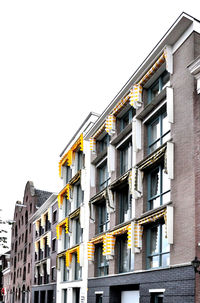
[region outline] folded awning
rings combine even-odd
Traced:
[[[77,262],[80,263],[80,246],[77,246],[73,248],[66,251],[66,266],[69,267],[72,261],[72,254],[75,253],[77,254]]]
[[[67,184],[61,191],[58,195],[58,207],[60,208],[63,203],[64,196],[66,195],[66,196],[69,201],[70,196],[70,192],[71,186],[70,184]]]
[[[62,229],[65,224],[65,233],[67,234],[69,231],[69,224],[68,217],[65,218],[65,219],[58,224],[57,223],[56,229],[57,239],[59,239],[62,233]]]

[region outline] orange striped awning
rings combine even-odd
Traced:
[[[77,246],[71,249],[68,249],[66,252],[66,267],[69,267],[72,261],[72,257],[73,253],[77,253],[77,262],[80,263],[80,246]]]
[[[70,192],[71,186],[70,184],[67,184],[64,188],[58,195],[58,207],[60,208],[63,203],[64,196],[66,195],[66,196],[69,201],[70,196]]]
[[[67,216],[65,219],[58,224],[57,223],[56,229],[57,239],[59,239],[62,233],[62,229],[65,224],[65,233],[67,234],[69,231],[69,221]]]

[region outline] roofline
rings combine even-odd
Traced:
[[[87,121],[92,115],[98,117],[101,115],[94,112],[90,112],[83,122],[82,123],[78,129],[68,143],[63,150],[59,156],[62,157],[62,156],[66,150],[73,141],[77,135],[80,131],[81,129]]]
[[[59,194],[55,193],[52,193],[46,200],[37,210],[29,220],[33,221],[34,222],[40,215],[42,213],[57,199],[57,195]]]
[[[173,30],[179,23],[184,18],[188,19],[188,21],[192,21],[188,22],[188,26],[187,28],[195,21],[199,22],[200,24],[200,20],[199,20],[184,12],[182,12],[179,16],[166,32],[155,46],[147,56],[142,62],[132,75],[113,99],[105,109],[95,123],[91,128],[87,134],[86,139],[89,139],[101,125],[104,122],[105,116],[109,114],[112,108],[123,96],[127,94],[128,87],[130,86],[131,82],[136,82],[138,77],[140,78],[145,70],[145,64],[150,60],[151,60],[157,56],[166,44],[166,41],[169,35]]]

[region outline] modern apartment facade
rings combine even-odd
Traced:
[[[60,176],[63,181],[63,187],[58,195],[58,213],[57,236],[58,243],[57,268],[57,302],[80,303],[87,303],[87,281],[88,273],[87,250],[89,219],[89,190],[90,170],[88,170],[90,163],[89,142],[85,140],[85,136],[98,117],[98,115],[91,112],[74,135],[61,154],[61,158],[59,164],[59,172]]]
[[[32,303],[56,303],[56,260],[57,252],[56,230],[58,210],[57,194],[52,194],[35,213],[32,218],[33,226],[33,243],[34,245],[32,251]]]
[[[35,188],[33,182],[28,181],[25,187],[23,202],[17,201],[15,207],[11,239],[11,243],[10,278],[10,282],[12,286],[11,290],[10,303],[31,303],[31,290],[33,281],[32,280],[32,257],[33,241],[32,220],[31,218],[35,212],[46,200],[52,193],[46,191],[40,190]]]
[[[90,140],[91,157],[90,196],[90,216],[88,250],[88,303],[121,303],[132,302],[136,303],[177,302],[187,303],[199,302],[199,274],[195,274],[191,262],[196,255],[200,259],[199,204],[199,173],[200,169],[199,154],[200,113],[199,109],[200,95],[200,58],[200,22],[187,14],[183,13],[176,21],[137,70],[119,93],[102,114],[88,133],[85,139]]]

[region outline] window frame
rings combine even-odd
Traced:
[[[163,196],[170,192],[171,190],[171,188],[165,191],[163,191],[163,174],[165,173],[164,170],[164,165],[162,161],[161,163],[160,163],[152,169],[148,171],[147,180],[147,210],[151,210],[157,208],[152,206],[152,204],[154,200],[159,198],[160,201],[159,206],[162,206],[163,204]],[[151,196],[152,175],[156,170],[158,170],[159,178],[159,192],[155,195],[153,195]]]
[[[99,191],[101,191],[105,189],[109,184],[110,183],[110,179],[108,171],[107,158],[98,168],[99,182],[98,182],[99,187]]]
[[[132,205],[131,204],[131,198],[130,193],[128,187],[125,187],[118,193],[119,197],[119,214],[118,223],[120,224],[127,221],[131,218]],[[126,220],[125,217],[126,213],[125,210],[125,194],[127,197],[127,203],[126,201],[127,207],[127,215],[129,210],[130,211],[130,215],[129,216]]]
[[[133,108],[131,108],[125,113],[124,114],[120,119],[120,132],[126,128],[131,122],[133,117]],[[124,120],[127,118],[128,118],[128,121]]]
[[[101,244],[96,247],[97,253],[97,275],[98,277],[107,276],[109,273],[109,262],[106,258],[106,256],[103,256],[103,244]],[[103,274],[102,276],[101,271],[103,268]]]
[[[150,86],[147,90],[147,101],[149,105],[155,97],[160,94],[160,93],[166,86],[169,81],[170,81],[170,73],[165,70],[164,72],[160,74],[160,75]],[[158,85],[158,92],[156,96],[152,97],[152,92],[153,88],[157,85]],[[163,80],[165,76],[169,77],[169,80],[168,78],[167,82],[163,83]]]
[[[163,108],[147,123],[147,134],[148,140],[147,138],[148,146],[148,154],[150,154],[163,145],[167,140],[165,142],[164,139],[169,133],[170,135],[170,128],[164,133],[163,132],[163,119],[167,117],[167,113],[165,109],[166,108]],[[152,139],[152,129],[153,123],[154,125],[157,120],[160,128],[160,132],[159,137],[157,137],[153,142]],[[152,151],[152,147],[159,142],[159,146],[156,146]],[[170,124],[168,125],[170,126]]]
[[[101,233],[107,231],[109,229],[109,225],[110,221],[109,214],[107,211],[107,209],[106,202],[102,202],[97,205],[98,217],[98,233]]]
[[[132,271],[135,268],[132,268],[132,260],[131,258],[133,254],[132,255],[131,249],[128,249],[128,247],[127,242],[128,244],[127,234],[123,235],[122,235],[118,237],[117,236],[117,240],[118,258],[119,261],[118,266],[118,273],[123,273]],[[127,255],[127,261],[126,259],[127,265],[127,269],[122,268],[123,264],[124,256],[124,250],[126,247]]]
[[[170,258],[170,246],[168,243],[168,251],[163,250],[163,240],[162,242],[163,236],[163,232],[165,232],[164,230],[166,227],[164,221],[163,223],[163,219],[159,220],[155,223],[148,226],[148,227],[146,230],[146,265],[147,269],[152,269],[168,267],[162,265],[162,256],[165,255],[169,255],[168,257]],[[158,227],[157,242],[158,240],[158,252],[156,253],[152,253],[150,252],[151,248],[151,237],[152,229]],[[157,267],[151,267],[150,262],[150,258],[152,258],[153,257],[158,257],[159,259],[159,266]]]

